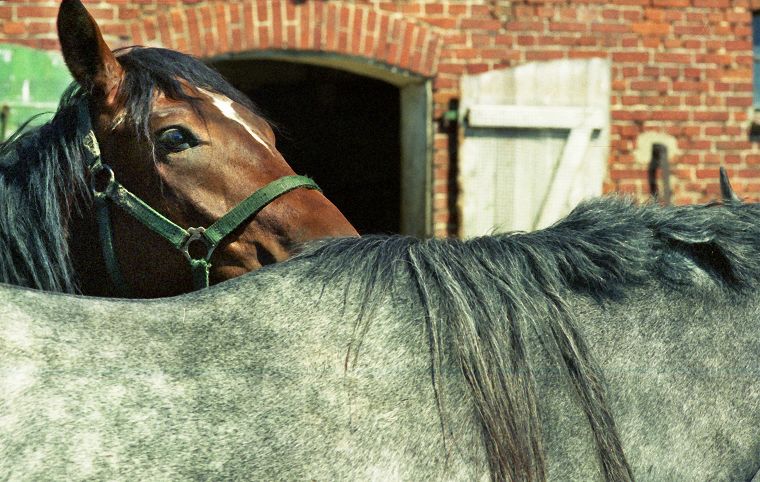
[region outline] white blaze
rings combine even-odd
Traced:
[[[203,91],[212,98],[213,103],[222,113],[226,117],[238,123],[257,141],[266,147],[266,148],[271,154],[272,150],[268,142],[266,142],[262,136],[253,130],[237,112],[233,106],[233,101],[226,97],[214,93]]]

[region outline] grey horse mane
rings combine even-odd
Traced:
[[[559,223],[542,231],[481,237],[463,241],[438,239],[420,240],[400,236],[351,238],[320,242],[307,246],[297,259],[314,261],[309,276],[310,282],[334,283],[338,280],[361,280],[346,288],[359,292],[363,311],[370,312],[374,300],[409,285],[423,310],[430,350],[432,378],[445,438],[447,434],[446,395],[443,391],[441,368],[444,354],[454,355],[470,387],[493,480],[543,480],[547,473],[530,351],[525,339],[533,332],[569,378],[593,432],[603,476],[610,481],[633,479],[606,399],[601,373],[589,352],[564,299],[572,291],[598,300],[619,299],[634,286],[654,282],[675,290],[705,290],[705,279],[717,289],[738,292],[757,288],[760,277],[760,207],[754,205],[713,205],[663,208],[653,205],[638,206],[621,198],[604,198],[583,203]],[[360,316],[354,331],[356,335],[351,348],[355,362],[370,316]]]

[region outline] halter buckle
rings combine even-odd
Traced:
[[[210,252],[213,246],[209,240],[204,235],[206,229],[203,227],[191,227],[187,229],[188,233],[180,248],[180,250],[189,261],[196,259],[204,259]],[[207,252],[205,257],[200,258],[193,258],[189,250],[191,244],[196,241],[201,241],[205,244]]]

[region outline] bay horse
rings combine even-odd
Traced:
[[[17,135],[0,148],[0,281],[45,290],[108,296],[154,297],[175,295],[231,278],[291,256],[302,242],[318,238],[356,235],[354,228],[309,178],[296,176],[277,150],[272,128],[257,112],[252,102],[199,60],[166,49],[137,47],[111,53],[96,23],[78,0],[63,0],[57,22],[63,57],[76,82],[65,94],[51,122]]]
[[[677,480],[700,481],[760,479],[760,221],[760,205],[728,202],[723,206],[638,206],[617,197],[584,202],[559,223],[542,231],[486,236],[465,241],[376,236],[316,241],[292,258],[204,290],[161,300],[109,300],[54,294],[0,284],[0,479],[469,480]]]

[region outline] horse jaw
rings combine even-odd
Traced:
[[[288,193],[269,204],[237,235],[222,243],[214,254],[211,276],[212,284],[236,277],[270,264],[284,261],[299,253],[304,244],[320,239],[358,236],[358,233],[343,215],[320,191],[299,189]]]

